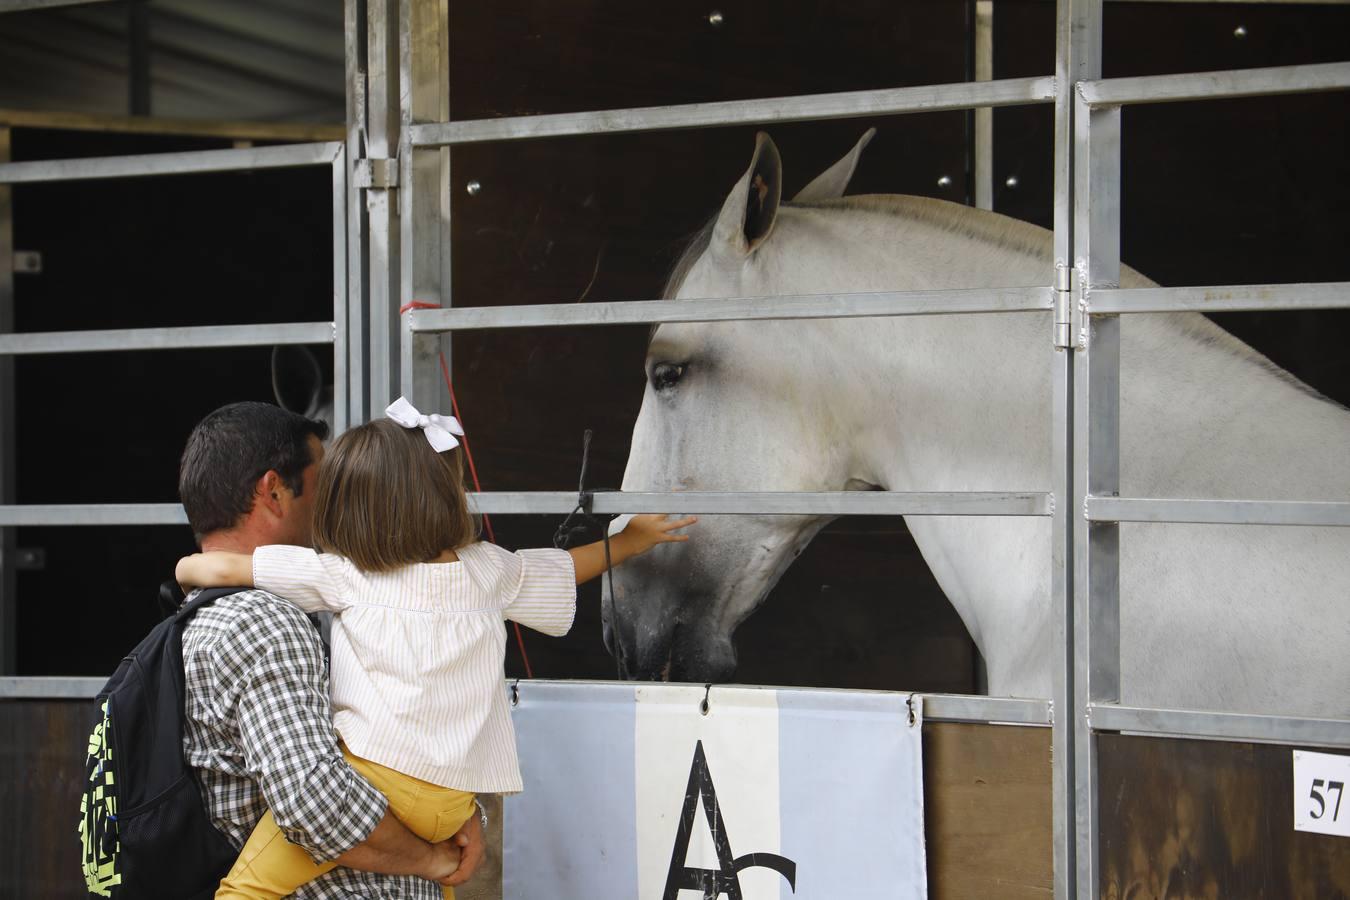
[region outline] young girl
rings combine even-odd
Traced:
[[[540,549],[511,552],[477,539],[464,490],[455,434],[464,434],[454,417],[422,416],[401,397],[382,418],[340,435],[319,467],[312,536],[320,551],[281,545],[259,547],[252,555],[221,552],[198,553],[180,560],[175,575],[183,586],[253,586],[282,596],[308,612],[324,610],[336,613],[331,636],[331,687],[335,729],[352,766],[387,796],[391,809],[410,830],[432,843],[451,838],[474,810],[475,793],[517,793],[522,787],[503,677],[506,618],[556,637],[569,631],[575,612],[576,585],[601,575],[606,565],[602,541],[569,551]],[[315,864],[303,850],[285,840],[269,811],[256,827],[216,897],[280,898],[334,867]],[[673,533],[697,520],[637,515],[611,542],[611,560],[616,565],[661,543],[689,539]]]

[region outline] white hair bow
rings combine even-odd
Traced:
[[[449,450],[459,445],[456,435],[464,436],[464,431],[456,417],[435,414],[427,415],[421,414],[405,397],[400,397],[386,408],[386,416],[405,428],[421,428],[434,450],[438,452]]]

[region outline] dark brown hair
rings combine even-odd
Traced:
[[[350,430],[338,437],[320,465],[315,502],[313,536],[319,550],[344,556],[362,570],[372,572],[388,571],[413,563],[428,562],[446,550],[454,550],[476,539],[475,523],[468,509],[458,448],[437,454],[420,428],[407,429],[384,417]]]
[[[277,472],[282,481],[298,498],[304,491],[302,473],[312,462],[309,436],[324,440],[329,432],[324,421],[312,420],[270,404],[249,401],[226,405],[205,416],[191,432],[180,461],[179,495],[198,543],[205,535],[232,528],[252,509],[258,480],[271,469]]]

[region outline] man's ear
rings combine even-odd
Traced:
[[[278,518],[282,517],[284,509],[284,493],[289,490],[275,470],[269,470],[258,480],[255,490],[255,506],[260,506],[274,516]]]

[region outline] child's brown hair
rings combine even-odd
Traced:
[[[347,431],[336,439],[320,465],[315,502],[313,536],[319,550],[348,557],[360,570],[372,572],[390,571],[409,564],[430,561],[443,552],[464,546],[476,538],[476,528],[468,507],[462,479],[462,465],[457,448],[440,454],[433,450],[421,428],[408,429],[385,417]]]

